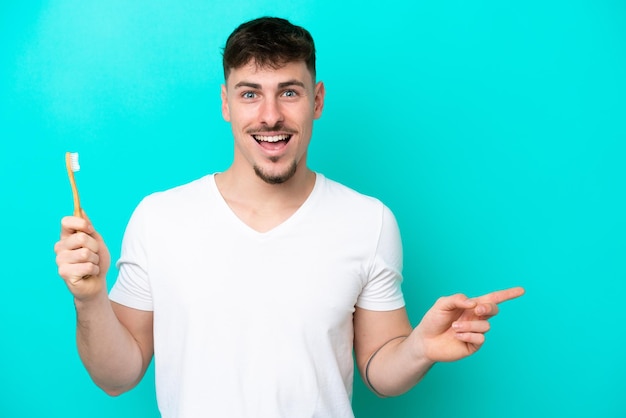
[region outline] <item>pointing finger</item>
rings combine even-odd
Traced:
[[[482,296],[475,299],[478,303],[490,303],[497,304],[514,299],[521,296],[525,293],[525,289],[522,287],[514,287],[512,288],[506,289],[493,292]]]

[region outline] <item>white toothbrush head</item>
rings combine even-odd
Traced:
[[[70,165],[72,172],[76,172],[80,170],[79,159],[79,154],[76,152],[72,153],[69,153],[70,159]]]

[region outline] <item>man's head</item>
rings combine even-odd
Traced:
[[[229,37],[223,52],[223,63],[225,80],[227,80],[232,69],[240,68],[252,62],[259,68],[269,68],[276,69],[292,62],[304,61],[314,80],[316,72],[315,63],[315,46],[312,36],[306,29],[292,24],[285,19],[273,17],[263,17],[241,24]]]
[[[222,115],[231,125],[235,142],[235,153],[231,170],[242,175],[254,174],[268,184],[283,184],[293,178],[300,179],[307,177],[306,156],[309,143],[312,135],[313,121],[321,116],[325,92],[323,82],[315,82],[315,50],[312,38],[308,31],[279,18],[261,18],[243,24],[229,37],[224,52],[225,83],[222,87]]]

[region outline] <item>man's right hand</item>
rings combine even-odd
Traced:
[[[85,302],[107,292],[106,281],[106,275],[111,261],[109,252],[101,236],[95,230],[89,219],[83,212],[83,217],[68,216],[63,218],[61,222],[61,237],[54,247],[58,272],[77,301]]]

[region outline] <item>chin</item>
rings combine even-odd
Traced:
[[[269,184],[281,184],[286,182],[292,178],[295,174],[297,169],[297,165],[295,160],[289,167],[281,172],[269,172],[265,170],[257,165],[254,166],[254,170],[257,176],[265,182]]]

